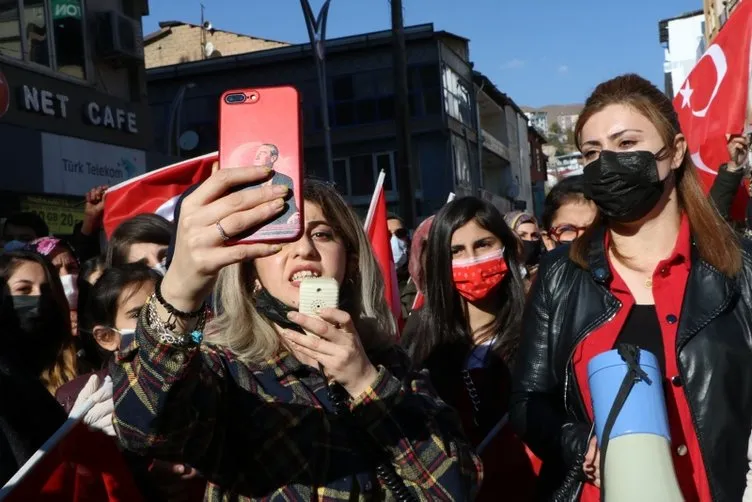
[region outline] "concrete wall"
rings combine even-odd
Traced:
[[[519,146],[520,164],[520,193],[517,199],[524,200],[527,204],[528,210],[533,211],[533,202],[531,178],[531,159],[530,144],[528,136],[528,125],[527,116],[516,114]]]
[[[681,88],[689,73],[698,60],[705,48],[703,25],[705,19],[703,15],[698,15],[692,17],[673,20],[668,22],[668,33],[669,37],[668,46],[664,51],[664,73],[670,74],[671,84],[674,97]]]
[[[145,62],[146,68],[165,66],[205,59],[205,53],[202,44],[202,28],[194,25],[186,24],[161,29],[160,33],[145,44]],[[206,31],[206,42],[211,42],[217,52],[211,57],[227,56],[287,46],[289,43],[261,39],[222,31]]]

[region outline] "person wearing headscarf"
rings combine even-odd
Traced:
[[[401,300],[403,317],[407,318],[411,312],[421,307],[423,303],[425,286],[425,252],[427,239],[434,216],[430,216],[419,225],[414,233],[409,252],[408,269],[410,277],[405,286],[401,292]]]

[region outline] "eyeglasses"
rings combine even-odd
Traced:
[[[553,237],[558,242],[570,242],[576,239],[585,231],[587,227],[583,227],[567,224],[563,224],[556,227],[552,227],[549,231],[549,235]]]

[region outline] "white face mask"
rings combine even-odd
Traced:
[[[163,261],[151,268],[162,276],[164,276],[167,270],[165,263],[164,259]]]
[[[394,262],[396,267],[399,268],[404,265],[407,261],[408,257],[407,252],[407,246],[405,242],[394,235],[391,236],[390,243]]]
[[[78,301],[78,288],[77,283],[78,275],[63,275],[65,276],[60,276],[60,278],[64,291],[67,301],[68,299],[69,306],[72,310],[76,310]]]

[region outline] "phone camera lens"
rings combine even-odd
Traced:
[[[229,104],[233,104],[240,103],[244,102],[246,98],[244,94],[240,93],[232,93],[234,94],[230,94],[225,97],[225,102]]]

